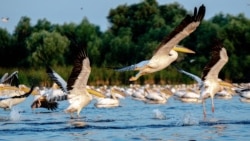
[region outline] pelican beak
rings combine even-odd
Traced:
[[[95,96],[102,98],[106,97],[101,93],[92,89],[87,89],[88,93]]]
[[[186,53],[190,53],[195,54],[195,52],[185,47],[177,45],[178,46],[174,46],[173,50],[180,52]]]
[[[35,95],[39,95],[39,90],[37,89],[35,89],[30,93],[35,96]]]
[[[26,93],[30,91],[30,88],[26,87],[23,87],[19,88],[20,90],[25,92]]]
[[[219,81],[219,84],[222,86],[224,86],[232,88],[233,86],[234,85],[228,82],[223,81]]]
[[[2,86],[4,87],[0,87],[0,90],[16,90],[14,91],[20,90],[18,88],[10,86]]]

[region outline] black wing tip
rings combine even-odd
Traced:
[[[54,72],[52,68],[50,66],[46,66],[46,73],[53,73]]]
[[[224,40],[223,39],[213,38],[212,41],[213,45],[211,49],[211,52],[215,50],[220,50],[223,46],[223,42]]]
[[[32,85],[29,91],[26,93],[22,95],[10,97],[13,99],[18,98],[25,98],[29,96],[33,91],[35,87],[36,86]]]
[[[45,108],[52,111],[56,110],[58,107],[58,103],[56,102],[40,101],[40,102],[37,100],[33,102],[31,106],[32,109],[39,108]]]
[[[193,17],[195,21],[202,21],[205,15],[206,9],[206,7],[204,5],[203,3],[199,8],[198,13],[197,15],[197,10],[196,6],[194,9],[194,13]]]

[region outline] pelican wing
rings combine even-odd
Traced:
[[[228,58],[226,50],[223,46],[221,41],[217,40],[215,40],[215,43],[213,47],[212,46],[211,58],[207,65],[204,67],[202,75],[202,80],[208,79],[209,78],[218,79],[219,72],[220,72],[224,65],[228,62]]]
[[[181,73],[185,74],[195,80],[198,84],[199,88],[203,85],[203,83],[202,79],[198,76],[196,75],[183,70],[184,69],[178,68],[180,67],[175,66],[177,70]]]
[[[0,81],[0,83],[5,84],[9,84],[9,85],[18,87],[19,83],[18,75],[18,71],[14,71],[12,74],[8,75],[8,73],[5,73],[2,77]]]
[[[172,48],[176,45],[183,39],[188,36],[194,31],[196,30],[196,29],[200,24],[205,15],[205,6],[203,5],[202,4],[199,8],[198,12],[197,14],[197,9],[195,6],[193,16],[187,15],[177,27],[164,39],[155,51],[154,56],[157,56],[163,54],[169,53]]]
[[[69,91],[75,88],[77,89],[81,88],[86,88],[87,83],[89,76],[91,72],[90,62],[89,59],[86,54],[84,50],[82,48],[74,61],[74,66],[71,73],[67,83],[67,90]]]
[[[115,69],[115,71],[121,72],[126,71],[137,70],[135,69],[140,68],[146,65],[147,63],[148,65],[149,60],[146,60],[142,61],[136,64],[125,67],[119,69]]]
[[[31,105],[31,108],[34,108],[32,109],[37,108],[47,108],[47,109],[52,111],[57,109],[58,107],[58,103],[56,102],[52,102],[48,101],[45,99],[39,99],[38,97],[38,99],[34,101]]]
[[[3,83],[6,79],[8,77],[8,73],[6,73],[1,77],[0,82],[1,83]]]
[[[67,93],[67,82],[57,73],[49,67],[47,66],[46,72],[53,81],[60,87],[63,92]]]

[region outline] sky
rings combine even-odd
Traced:
[[[87,18],[89,22],[98,26],[104,31],[108,28],[110,24],[108,22],[107,17],[110,9],[115,9],[119,5],[127,4],[128,5],[139,3],[144,0],[1,0],[0,9],[0,14],[1,18],[6,17],[10,18],[8,22],[4,22],[0,21],[0,28],[8,29],[9,33],[13,33],[14,30],[21,18],[21,17],[26,16],[31,19],[31,24],[35,25],[39,19],[45,19],[54,24],[74,23],[79,24],[83,18]],[[193,11],[194,7],[198,7],[203,3],[206,7],[206,12],[205,19],[209,19],[215,15],[221,13],[226,14],[230,14],[235,16],[239,14],[239,13],[243,13],[246,17],[250,19],[250,0],[187,0],[158,0],[157,2],[161,5],[170,3],[177,2],[182,6],[188,11]]]

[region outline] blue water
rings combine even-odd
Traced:
[[[128,140],[156,141],[161,140],[167,141],[198,140],[214,140],[218,141],[231,140],[249,140],[250,136],[250,104],[239,102],[239,96],[235,96],[231,99],[227,100],[219,99],[215,99],[215,113],[211,113],[210,99],[206,100],[207,115],[207,119],[204,121],[202,110],[202,104],[183,103],[171,97],[166,104],[159,105],[147,104],[134,100],[129,97],[120,100],[121,106],[116,108],[103,109],[94,107],[95,99],[86,108],[82,110],[80,119],[70,119],[70,115],[64,113],[64,110],[68,105],[67,101],[60,102],[58,110],[52,112],[45,109],[37,109],[33,110],[30,108],[33,98],[31,95],[26,101],[16,106],[10,111],[5,111],[0,108],[0,140],[12,141],[17,140],[33,141],[36,140],[54,140],[63,141],[76,140],[105,141],[109,140],[113,141]]]

